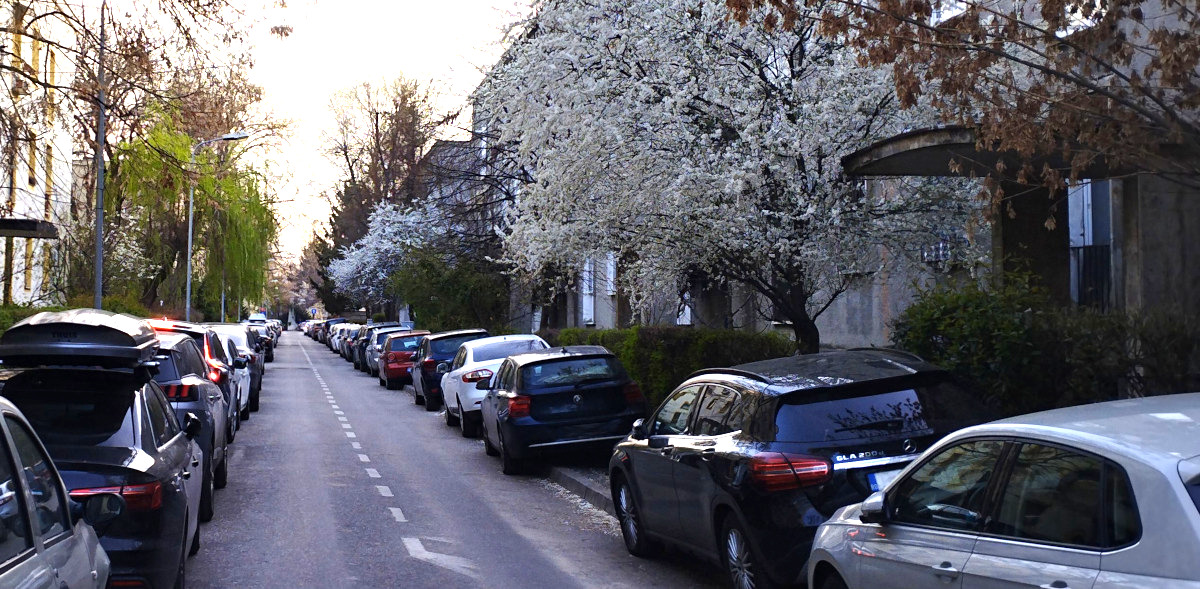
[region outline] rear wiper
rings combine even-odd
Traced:
[[[845,427],[834,430],[834,432],[842,432],[869,429],[894,431],[901,430],[905,423],[905,419],[901,418],[894,418]]]

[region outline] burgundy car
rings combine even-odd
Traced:
[[[381,353],[377,363],[379,367],[379,380],[380,384],[390,390],[398,389],[404,385],[412,382],[413,357],[418,349],[421,339],[430,334],[430,331],[421,330],[417,331],[402,331],[389,334],[383,345]]]

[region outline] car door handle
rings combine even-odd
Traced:
[[[191,473],[190,471],[183,471],[181,475],[184,479],[190,479]]]
[[[1056,580],[1050,583],[1039,585],[1040,589],[1067,589],[1069,586],[1067,582],[1062,580]]]
[[[201,461],[198,459],[193,459],[192,463],[191,461],[191,466],[195,467],[199,466]]]
[[[934,575],[948,582],[949,581],[955,579],[959,576],[959,571],[953,567],[952,563],[946,561],[938,565],[929,567],[934,571]]]
[[[674,447],[672,446],[667,446],[660,449],[660,454],[667,456],[673,453]]]
[[[715,454],[715,449],[709,448],[704,450],[700,454],[700,459],[704,461],[709,461]]]

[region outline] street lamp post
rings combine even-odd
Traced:
[[[193,231],[193,214],[195,181],[192,181],[189,186],[188,211],[186,274],[185,317],[185,321],[190,321],[191,302]],[[233,132],[220,137],[201,141],[195,144],[191,151],[191,164],[194,169],[196,155],[203,146],[216,142],[241,140],[247,138],[248,134],[241,132]]]

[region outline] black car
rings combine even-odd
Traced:
[[[615,448],[609,467],[612,496],[628,552],[638,556],[652,555],[663,542],[688,548],[722,563],[737,587],[770,587],[803,583],[810,547],[818,526],[838,508],[862,500],[885,485],[932,443],[956,429],[990,420],[993,414],[950,380],[948,373],[911,355],[890,350],[876,349],[829,352],[784,358],[698,372],[676,388],[649,419],[636,423],[631,434]]]
[[[226,435],[232,440],[239,418],[237,408],[240,402],[236,397],[237,393],[233,385],[233,372],[236,368],[237,358],[229,356],[225,348],[214,329],[205,325],[167,320],[149,319],[148,322],[157,333],[176,333],[186,335],[192,339],[200,350],[205,363],[204,370],[196,373],[210,380],[219,387],[225,402],[227,414],[226,419],[221,421],[227,425]]]
[[[487,454],[500,456],[505,475],[523,472],[526,460],[543,453],[568,450],[584,445],[613,444],[625,437],[633,423],[646,414],[646,403],[640,388],[628,375],[619,360],[606,348],[598,346],[567,346],[544,351],[521,354],[507,357],[490,381],[481,381],[476,387],[489,390],[481,404],[482,431]]]
[[[273,362],[274,358],[274,343],[271,331],[265,324],[247,323],[246,325],[250,330],[255,339],[254,341],[260,345],[263,353],[265,362]]]
[[[442,400],[441,380],[443,373],[436,371],[439,364],[451,360],[457,352],[460,345],[467,341],[490,336],[485,329],[468,329],[436,333],[424,337],[413,360],[413,373],[414,403],[425,406],[426,411],[435,411],[441,408]]]
[[[199,521],[210,522],[214,513],[214,489],[223,488],[227,485],[229,429],[227,421],[231,413],[218,386],[206,377],[205,373],[210,369],[193,340],[185,334],[159,333],[160,349],[155,359],[158,365],[153,378],[162,388],[178,419],[183,420],[189,412],[200,418],[203,427],[196,440],[204,453],[202,492],[199,508]]]
[[[3,395],[21,410],[42,441],[61,474],[71,497],[81,500],[93,495],[119,493],[124,499],[127,509],[105,528],[101,541],[112,562],[112,585],[137,583],[154,588],[171,587],[182,581],[186,556],[199,549],[198,513],[202,479],[199,472],[203,459],[201,448],[193,440],[202,427],[197,416],[188,414],[182,427],[160,387],[151,378],[159,340],[146,321],[88,308],[63,312],[43,312],[17,323],[0,337],[0,359],[4,366]]]
[[[249,397],[247,407],[240,415],[241,421],[250,419],[249,411],[258,411],[262,382],[265,371],[265,355],[263,350],[264,346],[256,332],[250,329],[246,324],[238,323],[211,323],[205,325],[216,332],[231,337],[238,348],[239,358],[245,359],[250,375]]]

